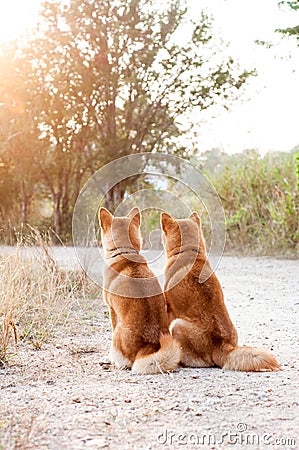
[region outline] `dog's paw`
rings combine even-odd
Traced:
[[[111,346],[109,354],[109,358],[112,364],[113,363],[117,368],[121,369],[125,369],[133,367],[132,366],[132,364],[130,360],[126,358],[123,354],[112,345]]]

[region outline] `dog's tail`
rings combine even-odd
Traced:
[[[175,339],[169,334],[165,334],[160,336],[160,349],[156,352],[151,354],[138,357],[138,355],[132,367],[132,372],[136,374],[144,374],[142,375],[162,373],[169,371],[172,371],[176,369],[180,361],[181,357],[181,350],[179,345]]]
[[[251,347],[233,347],[227,351],[226,355],[223,355],[223,364],[220,365],[225,369],[240,371],[256,372],[269,371],[278,371],[282,370],[279,364],[274,356],[265,350]]]

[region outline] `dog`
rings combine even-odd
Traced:
[[[104,299],[109,308],[113,335],[110,353],[110,360],[119,368],[131,368],[133,374],[153,374],[176,370],[181,358],[181,351],[178,344],[169,332],[165,299],[158,280],[149,268],[145,259],[139,252],[142,244],[140,229],[141,216],[140,211],[137,207],[133,208],[126,217],[115,217],[106,209],[102,207],[99,210],[99,221],[101,229],[101,235],[107,266],[104,272]]]
[[[275,357],[266,351],[250,347],[245,347],[238,346],[238,337],[237,332],[230,318],[224,302],[223,291],[215,274],[212,270],[207,259],[206,247],[199,216],[194,212],[186,219],[175,219],[167,213],[161,213],[161,224],[164,235],[163,240],[167,261],[165,272],[165,279],[164,294],[166,299],[169,322],[172,335],[180,343],[182,350],[181,365],[192,367],[207,367],[218,366],[225,369],[243,371],[275,371],[282,370]]]

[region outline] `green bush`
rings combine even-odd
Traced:
[[[255,150],[232,156],[229,164],[214,173],[209,175],[222,201],[226,216],[227,238],[227,249],[240,253],[294,255],[298,255],[299,243],[298,213],[299,209],[298,180],[298,157],[293,153],[289,154],[281,153],[270,153],[262,158]]]

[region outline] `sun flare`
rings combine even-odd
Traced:
[[[15,39],[28,29],[34,25],[36,21],[39,8],[41,4],[41,0],[0,0],[0,43],[9,41]]]

